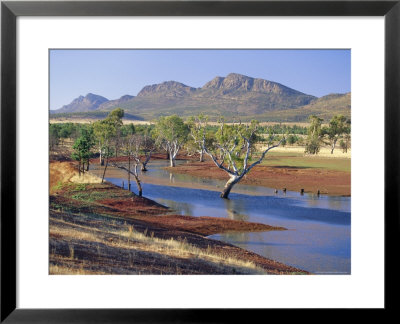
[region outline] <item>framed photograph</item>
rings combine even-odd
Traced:
[[[4,1],[1,7],[2,42],[1,149],[1,322],[114,322],[147,321],[222,322],[233,320],[238,312],[262,312],[269,309],[354,308],[392,309],[395,301],[390,297],[397,283],[392,256],[399,231],[398,220],[399,26],[400,4],[396,1],[258,1],[254,2],[226,1],[28,2]]]

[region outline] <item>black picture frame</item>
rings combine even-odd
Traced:
[[[400,147],[399,142],[400,110],[400,0],[389,1],[291,1],[127,1],[123,2],[103,1],[99,2],[71,1],[28,1],[5,1],[1,3],[1,296],[1,322],[10,323],[79,323],[176,322],[190,323],[199,322],[233,322],[245,313],[255,319],[259,316],[264,316],[264,310],[222,309],[207,310],[171,309],[29,309],[16,309],[16,237],[16,126],[16,19],[20,16],[385,16],[385,185],[385,310],[396,310],[397,304],[395,294],[399,282],[394,260],[398,254],[397,249],[400,225],[399,164]]]

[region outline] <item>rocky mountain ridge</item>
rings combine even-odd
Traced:
[[[60,109],[51,111],[51,113],[66,113],[100,111],[109,111],[117,107],[123,108],[127,112],[148,119],[155,118],[162,115],[175,114],[182,116],[196,115],[202,113],[212,116],[231,116],[254,117],[275,114],[281,114],[282,111],[299,110],[303,107],[308,107],[319,100],[325,100],[325,104],[318,104],[318,108],[329,106],[329,102],[339,102],[338,99],[344,94],[332,94],[319,98],[301,92],[276,82],[258,78],[254,78],[235,73],[231,73],[224,77],[218,76],[207,82],[201,87],[197,88],[175,81],[168,81],[143,87],[137,96],[126,95],[114,100],[108,100],[107,98],[89,93],[86,97],[81,96],[73,100],[69,105],[65,105]],[[332,107],[333,112],[336,107]]]

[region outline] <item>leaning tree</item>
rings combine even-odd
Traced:
[[[277,136],[273,138],[269,137],[267,144],[267,148],[262,150],[259,157],[255,158],[255,145],[260,139],[258,121],[253,120],[250,124],[235,123],[228,125],[221,120],[219,130],[215,133],[215,138],[212,144],[207,144],[206,137],[206,123],[200,120],[198,120],[202,130],[202,144],[204,151],[212,160],[217,167],[227,173],[230,178],[225,185],[223,190],[220,195],[221,198],[227,198],[235,184],[236,184],[257,165],[261,163],[270,150],[279,146],[285,138],[283,136],[276,144]]]

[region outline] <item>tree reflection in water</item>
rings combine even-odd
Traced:
[[[240,200],[234,200],[224,199],[224,204],[228,218],[235,220],[239,220],[248,221],[249,219],[248,215],[245,212],[245,204]]]
[[[189,216],[193,214],[193,206],[189,203],[180,202],[176,202],[171,200],[162,199],[158,199],[158,202],[171,208],[170,213],[183,215],[187,215]]]

